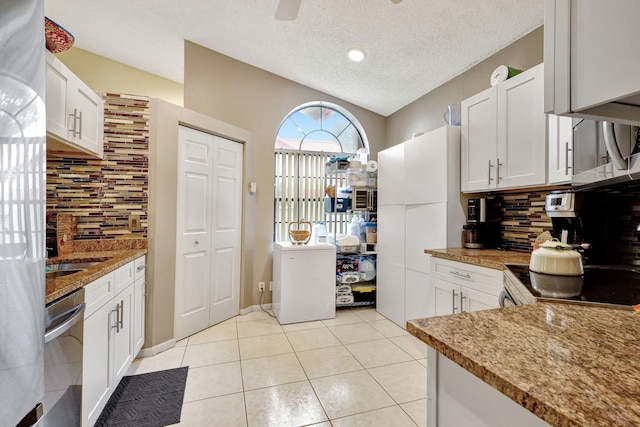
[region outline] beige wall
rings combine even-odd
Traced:
[[[103,92],[133,94],[159,98],[178,105],[183,105],[183,85],[178,83],[108,59],[78,48],[74,46],[69,50],[55,55],[93,90],[99,93]]]
[[[178,125],[181,124],[243,143],[245,158],[253,158],[255,146],[252,133],[196,112],[153,98],[150,105],[149,166],[149,225],[148,229],[149,249],[147,268],[150,283],[149,292],[145,348],[161,346],[174,339],[174,303],[176,256],[176,219],[178,139]],[[241,288],[251,268],[251,243],[254,238],[252,227],[246,227],[242,236],[243,252],[241,262]],[[255,197],[248,192],[248,185],[243,185],[243,221],[249,224],[247,217],[255,217]],[[247,175],[252,173],[245,163],[245,184]],[[241,289],[240,299],[243,300],[243,289]]]
[[[449,104],[457,103],[481,91],[490,87],[490,75],[498,66],[504,64],[518,69],[525,70],[543,62],[543,28],[540,27],[465,72],[391,115],[387,119],[386,148],[410,139],[413,132],[427,132],[445,125],[443,114]]]
[[[259,303],[258,281],[271,281],[272,260],[274,163],[273,158],[274,143],[279,125],[291,110],[304,103],[312,101],[326,101],[335,103],[349,110],[363,126],[367,135],[371,152],[376,153],[385,147],[385,127],[386,121],[384,117],[307,87],[238,61],[190,42],[185,42],[185,107],[250,131],[254,134],[255,148],[253,156],[245,158],[248,171],[247,180],[256,182],[258,190],[255,196],[255,212],[247,212],[245,229],[256,237],[244,251],[248,263],[241,306],[246,307]],[[269,302],[271,297],[267,291],[263,302]]]

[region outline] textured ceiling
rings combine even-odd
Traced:
[[[279,0],[45,0],[45,14],[71,32],[77,38],[74,46],[177,82],[183,82],[185,39],[236,59],[387,116],[427,93],[541,25],[543,21],[543,0],[404,0],[395,6],[390,0],[303,0],[296,21],[278,21],[273,18]],[[367,54],[364,61],[356,64],[347,59],[346,51],[355,46],[363,48]]]

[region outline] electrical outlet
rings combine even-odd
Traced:
[[[128,223],[129,222],[128,226],[130,231],[136,231],[140,230],[140,216],[136,214],[130,214]]]
[[[259,282],[259,291],[262,292],[265,290],[265,282]]]
[[[269,283],[269,291],[272,291],[272,286],[273,282],[271,280]]]

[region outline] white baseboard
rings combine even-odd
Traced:
[[[141,349],[137,356],[142,358],[146,357],[150,357],[169,349],[175,347],[176,343],[176,339],[171,339],[152,347],[146,348]],[[254,311],[261,311],[262,309],[269,310],[273,307],[271,303],[262,304],[262,308],[258,305],[254,305],[240,310],[239,315],[246,315]]]
[[[171,348],[175,347],[176,343],[175,339],[171,339],[152,347],[146,348],[141,349],[137,356],[138,357],[150,357],[160,353]]]
[[[261,309],[260,305],[254,305],[240,310],[240,315],[245,315],[250,313],[254,311],[261,311]],[[268,304],[262,304],[262,308],[266,310],[270,310],[272,308],[272,304],[270,303],[266,303]]]

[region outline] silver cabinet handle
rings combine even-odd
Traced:
[[[462,277],[462,278],[471,279],[471,278],[470,274],[463,274],[456,271],[449,271],[449,273],[455,276]]]
[[[573,150],[570,148],[569,147],[569,142],[565,142],[565,175],[566,175],[570,174],[568,173],[569,169],[572,169],[572,166],[569,166],[569,160],[570,154]]]
[[[463,313],[464,311],[464,299],[466,298],[463,294],[463,292],[460,292],[460,312]]]
[[[76,130],[77,116],[77,108],[74,108],[74,112],[68,115],[73,119],[72,124],[72,129],[69,129],[70,133],[71,131],[72,133],[75,138],[76,134]]]
[[[124,329],[123,325],[124,311],[124,302],[122,299],[120,305],[119,323],[119,327],[120,329]]]
[[[115,309],[114,309],[111,311],[116,313],[116,317],[115,324],[111,327],[116,329],[116,333],[119,333],[120,329],[120,319],[119,321],[120,315],[120,304],[117,304]]]
[[[195,246],[199,246],[199,241],[195,241],[194,244]]]
[[[456,296],[455,290],[452,290],[452,305],[453,313],[455,314],[457,309],[456,306]]]
[[[490,159],[489,161],[488,159],[488,184],[491,184],[491,182],[493,179],[491,175],[491,170],[493,166]]]
[[[78,119],[79,121],[79,127],[78,125],[79,130],[77,136],[78,134],[79,139],[82,139],[82,126],[83,122],[82,117],[82,110],[81,112],[80,110]]]
[[[498,183],[502,178],[500,176],[500,168],[502,165],[502,163],[500,163],[500,159],[498,157],[497,160],[497,170],[496,174]]]
[[[139,272],[145,269],[146,265],[141,265],[137,267],[137,272]]]

